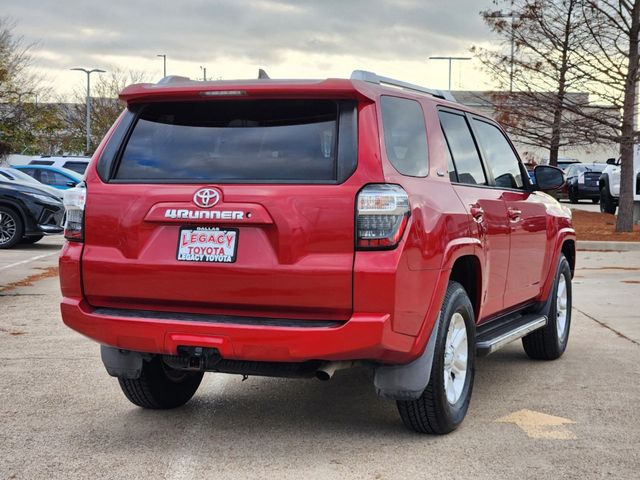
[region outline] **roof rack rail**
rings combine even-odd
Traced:
[[[444,91],[432,89],[413,84],[387,77],[380,76],[373,72],[362,70],[354,70],[351,75],[350,80],[359,80],[381,85],[387,85],[427,94],[439,98],[454,102],[457,102],[455,98],[450,91]]]

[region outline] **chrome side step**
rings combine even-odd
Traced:
[[[521,338],[533,331],[546,326],[547,322],[547,317],[539,314],[527,314],[508,319],[495,321],[483,326],[479,327],[476,337],[476,354],[479,356],[489,355],[509,343],[513,341]]]

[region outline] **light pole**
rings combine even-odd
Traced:
[[[471,57],[463,57],[441,56],[432,56],[428,58],[434,60],[448,60],[448,90],[451,90],[452,63],[453,60],[458,60],[462,61],[467,60],[471,60]]]
[[[162,57],[163,59],[163,78],[167,76],[166,69],[166,59],[167,55],[165,54],[158,54],[157,57]]]
[[[200,66],[200,67],[203,72],[203,81],[207,81],[206,73],[207,69],[208,68],[204,67]]]
[[[105,70],[97,69],[93,69],[89,70],[84,68],[78,68],[73,68],[70,70],[77,71],[81,71],[87,74],[87,84],[86,107],[86,153],[90,152],[91,134],[91,108],[90,85],[90,77],[91,73],[105,73]]]
[[[511,30],[510,35],[510,50],[511,48],[510,55],[510,92],[513,92],[514,66],[515,44],[515,32],[514,21],[523,17],[518,15],[512,10],[511,12],[494,11],[489,14],[489,17],[494,18],[511,18],[511,22],[510,27]],[[513,8],[513,1],[512,6]]]

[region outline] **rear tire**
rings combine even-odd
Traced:
[[[9,249],[16,245],[22,237],[24,232],[24,226],[20,214],[14,210],[6,207],[0,207],[0,249]]]
[[[602,213],[615,214],[616,210],[616,207],[614,199],[611,195],[608,186],[604,185],[600,190],[600,197],[599,201],[600,205],[600,210]]]
[[[540,360],[554,360],[560,357],[565,351],[568,341],[571,322],[572,300],[571,273],[569,264],[565,256],[561,256],[552,293],[554,299],[549,312],[548,321],[546,326],[529,334],[522,339],[523,346],[526,353],[530,358]]]
[[[176,370],[166,365],[158,355],[150,361],[144,361],[140,378],[132,379],[118,378],[121,389],[129,401],[138,406],[148,409],[169,409],[181,406],[188,402],[196,392],[202,380],[203,372],[193,372]]]
[[[579,200],[576,193],[575,189],[571,188],[569,188],[568,194],[570,203],[575,204],[579,203]]]
[[[464,288],[458,282],[450,282],[444,299],[439,321],[434,356],[429,383],[420,398],[410,401],[398,401],[397,406],[402,420],[406,427],[419,433],[446,434],[456,429],[462,422],[467,412],[472,392],[475,369],[475,328],[473,307]]]

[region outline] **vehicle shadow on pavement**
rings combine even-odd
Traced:
[[[12,248],[13,252],[21,251],[38,252],[52,252],[61,249],[61,245],[57,244],[41,243],[36,243],[34,244],[19,244]]]
[[[151,419],[170,423],[177,419],[184,425],[202,425],[203,420],[207,429],[221,433],[242,436],[254,431],[257,425],[273,433],[279,430],[305,430],[308,434],[312,432],[378,432],[386,434],[406,434],[397,413],[395,403],[377,400],[369,373],[363,369],[338,372],[329,382],[321,382],[315,379],[282,379],[251,377],[243,382],[241,376],[216,374],[222,381],[209,382],[206,375],[200,390],[191,402],[184,407],[170,412],[153,412],[136,409],[126,414],[138,420]]]
[[[244,382],[239,375],[207,374],[196,396],[182,408],[165,411],[142,410],[131,405],[122,397],[119,402],[114,396],[109,396],[114,402],[113,408],[94,420],[105,424],[93,426],[108,437],[108,442],[116,451],[125,450],[133,443],[148,441],[150,435],[162,444],[162,449],[169,451],[180,448],[187,442],[209,452],[214,452],[240,445],[246,448],[248,440],[256,436],[268,438],[274,448],[293,442],[307,443],[312,439],[333,439],[339,443],[352,442],[355,437],[379,438],[382,443],[397,440],[428,443],[453,441],[458,432],[445,437],[419,435],[409,431],[402,424],[394,402],[377,399],[370,374],[366,369],[354,369],[347,371],[339,371],[328,383],[312,379],[305,380],[250,377]],[[508,348],[487,358],[479,359],[473,398],[469,414],[463,426],[466,435],[481,435],[481,430],[473,427],[491,422],[496,418],[491,408],[491,397],[498,391],[502,397],[519,386],[513,380],[513,363],[532,363],[519,348]]]

